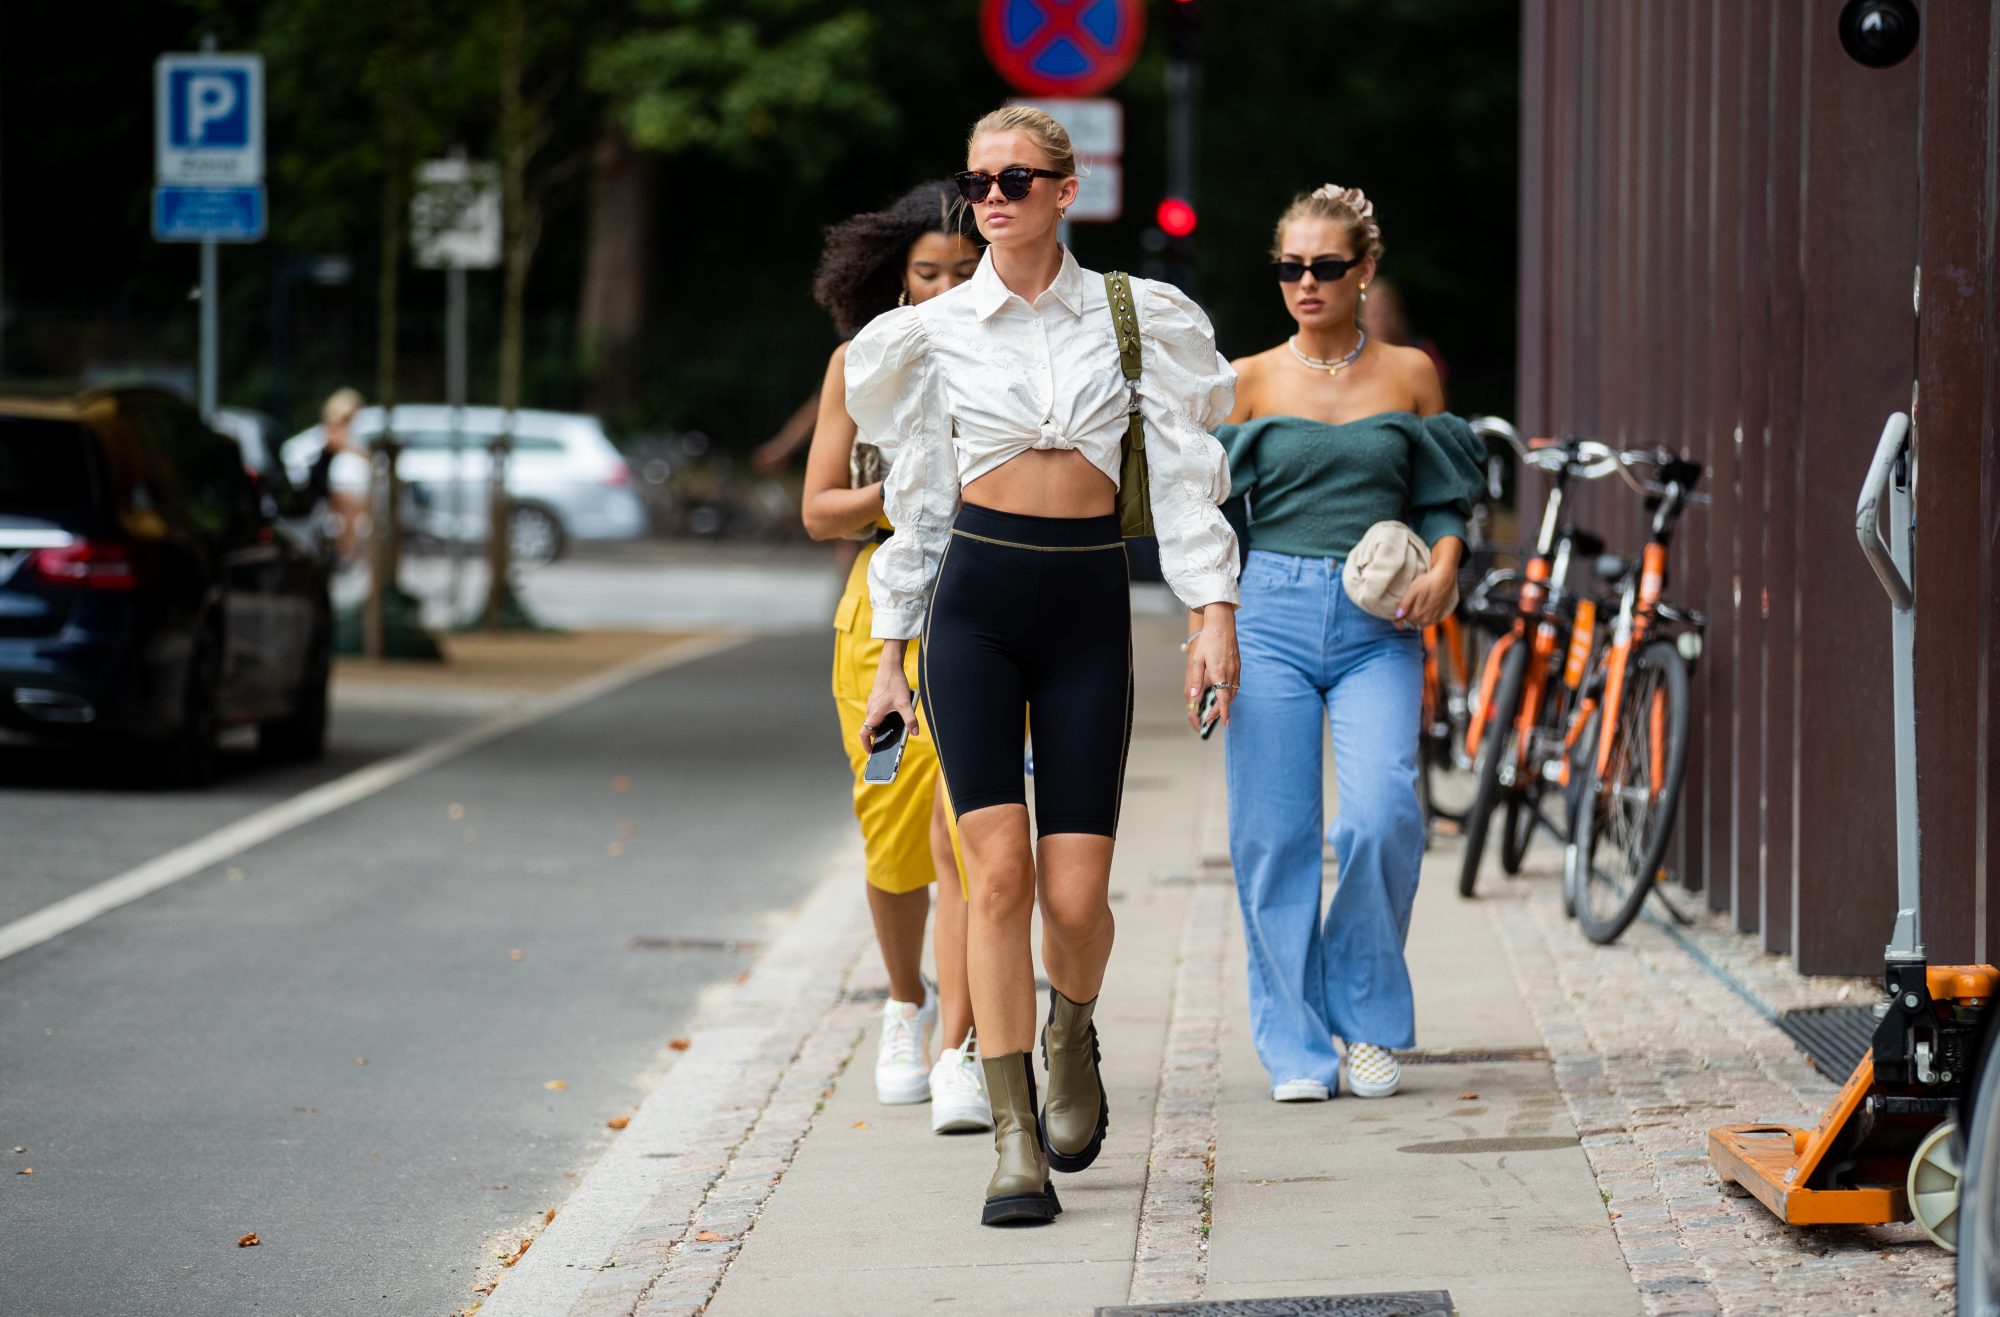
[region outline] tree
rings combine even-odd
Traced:
[[[805,181],[817,180],[864,135],[891,122],[891,108],[873,79],[873,17],[857,9],[814,20],[803,0],[637,0],[635,16],[643,27],[606,38],[590,58],[590,84],[608,98],[592,160],[591,212],[578,318],[579,350],[591,408],[613,414],[628,414],[637,400],[635,343],[646,318],[647,257],[654,197],[651,154],[707,154],[739,166],[765,169]]]

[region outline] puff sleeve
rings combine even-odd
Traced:
[[[1449,536],[1465,540],[1473,502],[1484,479],[1485,446],[1464,420],[1448,412],[1421,419],[1421,431],[1411,448],[1411,474],[1405,521],[1428,546]]]
[[[1236,535],[1239,543],[1239,564],[1243,558],[1242,551],[1247,545],[1249,523],[1251,518],[1251,497],[1257,484],[1255,460],[1256,434],[1262,427],[1250,423],[1238,424],[1221,425],[1214,434],[1227,455],[1229,464],[1230,494],[1221,506],[1225,518]]]
[[[1221,425],[1234,405],[1235,371],[1217,351],[1210,322],[1200,307],[1174,287],[1150,280],[1134,280],[1142,350],[1140,405],[1145,424],[1151,500],[1163,576],[1176,595],[1193,611],[1213,602],[1237,603],[1238,552],[1236,535],[1220,508],[1231,492],[1229,458],[1211,432]]]
[[[958,488],[947,407],[917,306],[897,308],[876,318],[851,341],[845,363],[845,401],[861,441],[878,447],[889,467],[883,482],[884,509],[895,531],[873,556],[868,573],[875,639],[910,639],[920,634],[931,583],[935,577],[958,502]]]

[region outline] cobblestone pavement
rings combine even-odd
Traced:
[[[1944,1313],[1953,1310],[1953,1262],[1914,1226],[1795,1229],[1779,1224],[1756,1199],[1724,1190],[1707,1160],[1707,1129],[1716,1124],[1761,1121],[1812,1125],[1836,1089],[1774,1025],[1660,928],[1642,920],[1611,948],[1592,945],[1564,917],[1559,900],[1560,856],[1539,851],[1519,880],[1484,889],[1490,919],[1510,958],[1519,987],[1551,1054],[1557,1080],[1612,1216],[1618,1240],[1649,1311],[1657,1313]],[[1805,978],[1706,919],[1681,935],[1767,1004],[1778,1009],[1851,1000],[1872,990],[1862,981]]]

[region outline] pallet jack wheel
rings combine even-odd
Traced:
[[[1961,1165],[1951,1143],[1957,1125],[1947,1120],[1931,1131],[1919,1145],[1911,1160],[1908,1176],[1908,1201],[1915,1220],[1935,1243],[1949,1252],[1956,1252],[1960,1195]]]

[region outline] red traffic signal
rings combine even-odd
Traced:
[[[1190,236],[1197,228],[1198,218],[1194,207],[1185,200],[1175,197],[1168,197],[1160,202],[1156,212],[1156,222],[1159,229],[1170,237],[1183,238]]]

